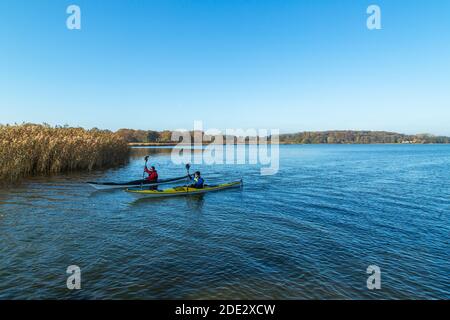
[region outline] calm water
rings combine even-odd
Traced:
[[[171,163],[169,149],[135,150],[128,165],[122,168],[89,174],[65,176],[27,181],[20,186],[0,192],[0,299],[19,298],[92,298],[96,299],[217,298],[349,299],[398,298],[450,298],[450,146],[417,145],[349,146],[282,146],[280,150],[280,172],[274,176],[260,176],[257,165],[223,166],[199,166],[208,182],[218,182],[244,178],[245,188],[209,194],[202,197],[136,200],[124,191],[96,192],[82,182],[89,180],[124,180],[140,178],[144,154],[151,153],[162,177],[180,175],[185,171]],[[66,267],[77,264],[82,270],[82,290],[74,292],[66,289]],[[366,286],[368,265],[378,265],[381,269],[382,290],[370,292]]]

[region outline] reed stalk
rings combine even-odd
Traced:
[[[117,134],[107,131],[95,129],[87,130],[79,128],[31,124],[24,124],[20,125],[0,125],[0,183],[10,183],[15,182],[25,177],[41,175],[49,175],[77,171],[87,171],[120,165],[128,162],[129,149],[125,140]]]

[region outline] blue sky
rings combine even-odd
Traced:
[[[116,129],[120,128],[161,129],[191,128],[194,120],[203,120],[206,128],[279,128],[283,133],[310,130],[345,129],[386,130],[409,133],[450,134],[450,1],[441,1],[283,0],[160,0],[156,1],[46,0],[1,0],[0,8],[0,123],[32,122]],[[369,31],[366,27],[366,8],[371,4],[380,5],[382,12],[382,30]],[[66,8],[71,4],[80,5],[82,14],[82,29],[74,32],[66,28]]]

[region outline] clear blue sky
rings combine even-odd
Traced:
[[[1,0],[0,8],[0,123],[32,122],[116,129],[120,128],[163,129],[191,128],[194,120],[203,120],[207,128],[278,128],[285,132],[310,130],[346,129],[388,130],[409,133],[450,134],[450,1],[399,0],[393,1],[333,0],[220,0],[105,1],[101,0]],[[66,7],[71,4],[80,5],[82,12],[82,31],[71,31],[66,28]],[[382,31],[369,31],[366,27],[366,8],[375,2],[382,10]]]

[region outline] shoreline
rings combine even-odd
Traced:
[[[277,145],[450,145],[450,143],[333,143],[306,143],[308,144],[303,143],[281,142]],[[156,143],[128,143],[128,147],[147,147],[151,146],[158,147],[165,147],[186,146],[207,146],[212,143],[197,144],[191,143],[193,144],[171,143]],[[223,146],[230,145],[261,145],[257,143],[240,143],[228,144],[224,143]],[[268,146],[272,143],[267,143]]]

